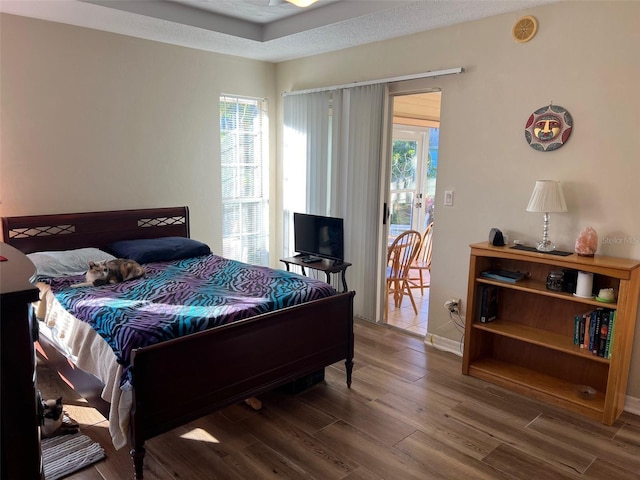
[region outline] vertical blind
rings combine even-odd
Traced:
[[[381,218],[378,211],[380,196],[381,148],[385,87],[381,84],[284,96],[284,135],[283,154],[284,256],[293,254],[293,241],[292,214],[296,211],[344,218],[345,232],[345,260],[353,264],[347,272],[349,288],[357,293],[354,300],[354,315],[369,320],[375,320],[377,274],[380,264],[377,255],[377,239]]]
[[[223,256],[253,264],[268,265],[268,171],[266,142],[268,137],[267,118],[267,104],[265,100],[230,96],[220,96],[220,125],[222,200],[222,208]]]

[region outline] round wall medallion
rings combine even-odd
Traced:
[[[541,151],[551,151],[560,148],[568,139],[571,133],[572,127],[572,118],[568,111],[562,107],[554,105],[548,105],[533,112],[527,121],[525,129],[525,137],[530,146],[535,149]]]
[[[512,36],[515,41],[519,43],[524,43],[530,41],[535,35],[537,31],[538,24],[536,19],[532,16],[524,16],[517,20],[512,29]]]

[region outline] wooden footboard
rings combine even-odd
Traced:
[[[353,362],[353,291],[269,313],[206,331],[136,350],[133,355],[134,406],[131,419],[131,445],[137,479],[142,479],[144,442],[148,439],[194,420],[218,409],[272,389],[341,360],[345,360],[347,384],[350,387]]]

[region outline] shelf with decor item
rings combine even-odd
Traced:
[[[587,416],[610,426],[622,412],[625,398],[640,291],[640,261],[606,256],[583,257],[575,254],[564,256],[492,246],[488,241],[471,245],[463,367],[463,374],[474,376],[523,394]],[[593,292],[612,288],[616,295],[615,301],[605,303],[593,298],[578,297],[570,291],[556,291],[547,289],[546,279],[551,271],[582,272],[593,274]],[[601,351],[595,352],[580,346],[577,317],[600,311],[614,312],[615,328],[602,329],[602,338],[611,333],[609,358]],[[480,321],[483,307],[483,290],[491,288],[495,297],[491,321]],[[500,271],[520,272],[523,278],[512,283],[485,277],[481,272]]]

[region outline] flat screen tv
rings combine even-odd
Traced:
[[[294,248],[296,252],[302,256],[307,256],[331,259],[340,264],[344,258],[344,236],[343,219],[341,218],[323,216],[300,213],[294,213]]]

